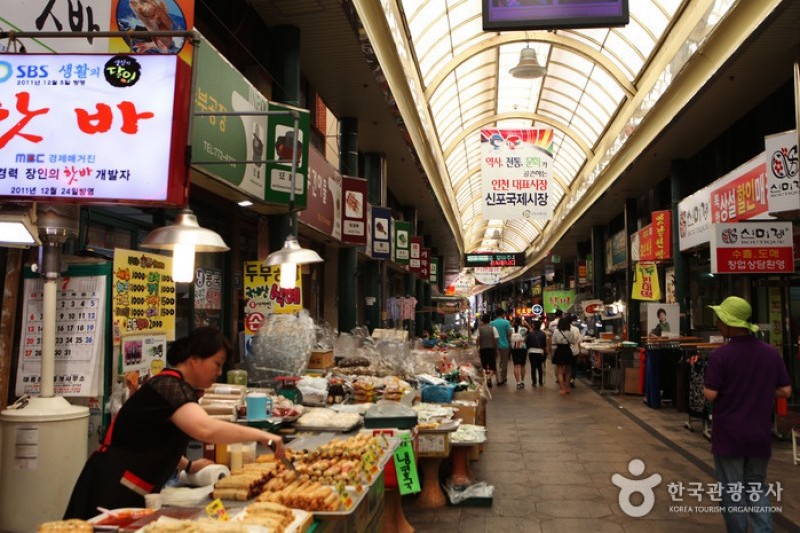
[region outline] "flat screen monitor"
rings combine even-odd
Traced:
[[[622,26],[629,23],[628,0],[483,0],[483,30],[488,31],[519,30],[541,30]]]

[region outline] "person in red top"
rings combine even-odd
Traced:
[[[190,461],[183,455],[191,438],[206,443],[224,444],[249,441],[256,441],[275,450],[276,455],[283,457],[284,451],[281,437],[258,429],[211,418],[198,403],[198,392],[210,387],[221,374],[230,346],[227,341],[216,328],[202,327],[195,330],[191,336],[174,342],[167,355],[167,362],[172,366],[147,381],[128,399],[112,422],[101,447],[89,457],[75,485],[64,517],[88,519],[96,515],[98,506],[107,508],[144,507],[145,494],[158,492],[177,470],[196,472],[213,462],[206,459]]]
[[[749,302],[732,295],[717,306],[710,306],[716,313],[718,330],[729,341],[712,352],[704,377],[704,397],[713,402],[712,451],[714,457],[716,477],[722,488],[722,512],[728,532],[747,532],[749,519],[753,532],[773,531],[766,481],[767,467],[771,455],[773,406],[776,397],[788,398],[791,394],[790,380],[783,359],[775,348],[757,339],[753,334],[760,328],[748,321],[752,311]]]

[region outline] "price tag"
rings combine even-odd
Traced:
[[[205,511],[209,517],[215,520],[222,521],[228,521],[229,517],[222,501],[218,498],[213,501],[205,507]]]
[[[336,490],[339,496],[341,502],[347,511],[352,507],[353,501],[350,495],[344,482],[339,480],[336,485]]]
[[[394,463],[397,474],[399,491],[401,495],[410,494],[420,492],[420,487],[419,476],[415,462],[412,445],[408,434],[402,435],[402,441],[394,454]]]

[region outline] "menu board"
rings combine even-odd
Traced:
[[[113,334],[114,345],[120,344],[120,337],[133,334],[141,334],[164,333],[169,341],[175,340],[175,321],[176,293],[175,284],[171,277],[172,265],[171,257],[139,251],[116,249],[114,254],[113,271],[112,304],[114,321]]]
[[[106,275],[84,276],[70,276],[69,271],[66,276],[58,280],[58,289],[56,297],[56,311],[54,393],[63,396],[94,396],[103,395],[103,350],[105,338]],[[43,298],[44,281],[41,277],[24,280],[22,333],[20,343],[17,380],[15,392],[17,396],[27,394],[36,396],[40,394],[43,321],[44,317]]]

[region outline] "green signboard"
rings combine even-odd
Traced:
[[[410,222],[402,221],[394,221],[394,244],[393,248],[394,262],[399,265],[408,265],[410,261],[410,243],[411,235],[410,229],[411,227]]]
[[[288,204],[290,191],[292,139],[298,148],[297,166],[295,182],[295,203],[298,208],[306,207],[306,179],[308,172],[310,118],[307,110],[301,110],[269,101],[212,46],[204,39],[198,49],[197,63],[197,84],[194,96],[194,113],[209,113],[209,116],[194,116],[192,139],[192,166],[205,173],[229,184],[259,200],[280,204]],[[299,113],[299,129],[295,135],[292,111]],[[270,111],[286,112],[286,114],[270,116],[248,114]],[[243,113],[228,116],[222,113]],[[277,159],[281,162],[266,163]]]

